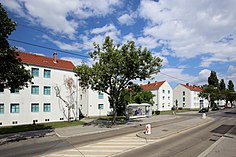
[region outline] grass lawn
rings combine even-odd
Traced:
[[[0,127],[0,134],[4,134],[13,133],[29,131],[39,130],[50,129],[58,128],[70,126],[73,126],[82,125],[86,123],[82,121],[73,121],[67,122],[69,121],[64,121],[62,122],[56,122],[44,123],[40,123],[35,125],[29,124],[31,125],[22,125],[12,126]]]
[[[95,117],[88,117],[91,119],[104,120],[112,120],[113,116],[99,116],[101,117],[97,116],[93,116]],[[116,120],[126,120],[126,117],[124,116],[118,116],[117,115]]]
[[[167,110],[169,111],[160,111],[160,115],[166,115],[174,113],[173,112],[172,110]],[[194,110],[184,109],[180,109],[182,110],[175,111],[176,113],[185,112],[193,111]]]

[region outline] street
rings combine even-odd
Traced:
[[[210,113],[209,116],[210,116],[215,118],[215,120],[206,126],[199,127],[190,131],[182,133],[179,134],[169,138],[164,139],[152,144],[146,146],[117,156],[118,157],[131,157],[129,156],[141,157],[145,156],[146,157],[172,157],[170,156],[177,157],[195,157],[202,153],[202,152],[210,146],[226,133],[233,127],[235,127],[236,122],[236,114],[235,109],[234,109],[229,112],[225,111],[219,111]],[[232,146],[227,146],[230,147],[234,147]],[[236,130],[235,128],[233,129]]]
[[[89,152],[93,156],[100,155],[97,153],[111,152],[120,157],[136,156],[138,157],[145,156],[149,157],[164,156],[197,156],[200,154],[218,140],[218,139],[235,126],[236,112],[234,108],[229,110],[221,110],[207,113],[208,116],[214,118],[214,121],[202,126],[161,139],[151,140],[146,141],[135,136],[136,133],[145,130],[143,125],[132,126],[115,130],[94,134],[64,138],[60,138],[56,136],[46,137],[11,143],[0,146],[1,156],[7,157],[14,156],[39,156],[49,154],[54,154],[61,151],[66,150],[72,151],[73,149],[80,150],[82,157],[84,152]],[[178,114],[178,118],[152,123],[153,128],[158,128],[164,125],[170,124],[174,124],[181,121],[186,121],[187,119],[191,119],[202,116],[198,113],[191,114],[187,114]],[[106,146],[110,148],[107,150]]]

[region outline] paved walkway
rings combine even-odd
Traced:
[[[140,132],[137,133],[137,136],[141,138],[148,139],[159,139],[170,136],[174,134],[188,130],[205,124],[212,121],[212,118],[206,117],[208,118],[203,119],[202,117],[198,117],[196,118],[195,118],[179,122],[161,126],[160,127],[156,127],[151,129],[151,133],[150,135],[146,135],[144,131]]]
[[[79,136],[96,133],[102,132],[119,129],[120,128],[138,125],[140,124],[144,124],[161,121],[173,119],[180,118],[179,116],[167,115],[162,115],[160,116],[154,116],[147,118],[143,118],[132,120],[124,124],[119,124],[114,127],[110,128],[110,124],[104,124],[103,122],[99,121],[91,121],[91,119],[82,119],[82,121],[88,122],[88,124],[83,126],[82,125],[78,126],[71,127],[59,128],[55,129],[56,134],[60,137],[68,137]]]

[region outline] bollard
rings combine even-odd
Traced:
[[[206,117],[206,113],[203,113],[202,116],[203,119],[207,118]]]
[[[146,135],[150,135],[151,133],[151,125],[149,124],[147,124],[145,129],[145,133]]]

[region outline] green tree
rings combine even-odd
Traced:
[[[224,82],[224,79],[222,79],[220,80],[219,89],[222,91],[226,90],[226,86]]]
[[[16,29],[16,23],[8,17],[8,16],[1,3],[0,4],[0,54],[0,62],[1,60],[0,69],[1,73],[0,74],[0,87],[1,89],[8,88],[15,89],[17,88],[22,89],[23,87],[28,85],[28,82],[31,82],[32,76],[31,76],[29,71],[25,69],[24,65],[19,58],[17,58],[18,54],[15,47],[10,46],[10,45],[7,40],[7,39],[12,32]]]
[[[210,76],[208,78],[208,85],[211,85],[215,87],[218,87],[218,79],[215,71],[211,71]]]
[[[219,84],[220,96],[221,101],[222,100],[226,100],[227,102],[226,97],[227,97],[226,94],[227,96],[226,86],[224,82],[224,79],[221,79]]]
[[[226,101],[227,99],[226,104],[228,101],[232,104],[233,101],[236,101],[236,94],[234,89],[234,85],[232,81],[233,80],[229,80],[228,84],[228,88],[226,92]]]
[[[219,89],[219,85],[217,75],[215,71],[211,71],[210,76],[208,78],[208,85],[203,86],[203,90],[199,95],[199,96],[208,100],[209,102],[209,106],[212,107],[216,106],[215,102],[216,100],[220,100],[221,98],[221,94]]]
[[[75,72],[80,79],[80,83],[82,87],[89,87],[94,90],[100,91],[106,93],[108,96],[109,102],[113,109],[113,119],[112,123],[115,124],[116,120],[117,112],[117,108],[120,104],[121,95],[123,91],[127,88],[131,80],[139,79],[140,81],[144,80],[160,70],[162,60],[158,57],[153,57],[151,53],[147,49],[137,48],[136,49],[135,44],[132,40],[128,42],[122,46],[118,45],[114,45],[112,40],[107,36],[102,46],[94,43],[95,50],[89,54],[95,62],[90,68],[86,63],[76,67]]]
[[[234,85],[232,81],[233,80],[229,80],[228,85],[228,90],[230,91],[234,91]]]
[[[119,105],[117,107],[117,115],[122,116],[120,115],[125,115],[126,107],[128,104],[135,103],[141,104],[142,103],[154,104],[153,99],[154,95],[149,91],[144,91],[143,88],[136,84],[133,84],[130,86],[122,92]]]

